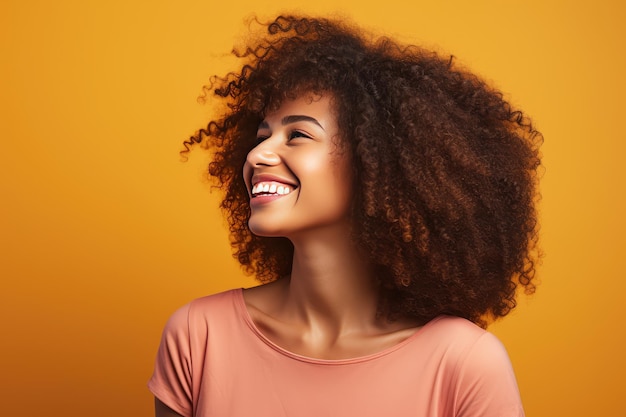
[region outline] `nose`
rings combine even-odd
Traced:
[[[281,160],[279,155],[273,147],[270,140],[266,139],[251,150],[247,155],[243,170],[245,183],[249,193],[251,192],[252,183],[250,183],[253,172],[257,169],[264,167],[269,167],[279,165]]]
[[[252,167],[268,166],[272,166],[277,164],[280,162],[280,158],[273,147],[270,140],[266,138],[266,140],[260,143],[248,153],[246,160],[248,165]]]

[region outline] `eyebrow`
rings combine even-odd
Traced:
[[[290,124],[302,121],[314,123],[315,124],[324,130],[323,126],[314,118],[309,116],[303,115],[287,115],[280,121],[283,126]],[[269,125],[266,121],[262,121],[259,125],[259,128],[269,129]]]

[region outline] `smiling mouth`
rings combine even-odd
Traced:
[[[252,187],[251,194],[253,198],[261,196],[279,196],[286,195],[293,191],[297,186],[292,186],[270,181],[271,182],[260,182],[256,184]]]

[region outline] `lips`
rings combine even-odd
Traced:
[[[255,174],[251,179],[252,188],[251,191],[251,197],[253,198],[265,196],[283,196],[289,194],[299,186],[290,180],[269,174]]]

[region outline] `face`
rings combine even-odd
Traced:
[[[351,194],[351,178],[348,155],[341,145],[336,117],[330,96],[307,95],[294,100],[285,101],[278,110],[269,114],[259,126],[257,136],[259,144],[248,154],[244,169],[244,176],[250,199],[251,214],[249,225],[252,232],[261,236],[278,236],[294,238],[316,232],[340,230],[344,233],[348,222]]]

